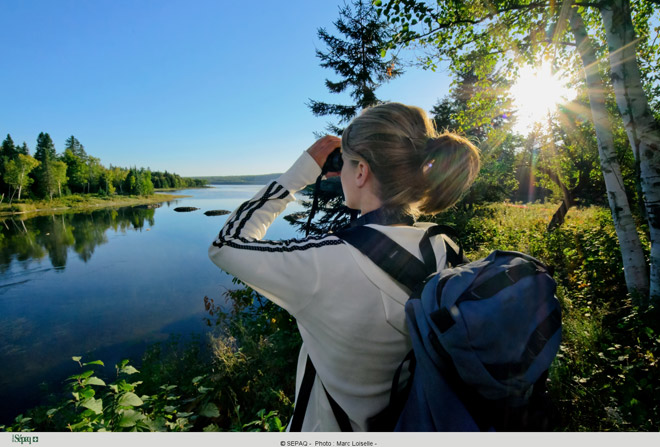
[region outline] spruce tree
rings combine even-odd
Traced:
[[[360,0],[354,0],[350,6],[345,4],[339,11],[339,17],[334,24],[340,36],[331,35],[325,28],[318,28],[318,36],[328,47],[326,53],[317,49],[316,54],[321,61],[321,66],[333,70],[341,79],[334,81],[326,79],[325,84],[330,92],[338,94],[349,91],[353,104],[333,104],[311,100],[308,105],[315,116],[324,116],[333,115],[339,118],[339,125],[349,122],[360,110],[382,102],[376,97],[375,90],[384,83],[402,74],[402,70],[396,67],[396,58],[384,59],[381,52],[390,38],[385,22],[381,21],[371,3]],[[340,135],[342,130],[338,125],[329,124],[328,131]]]
[[[5,193],[9,194],[9,183],[4,180],[6,167],[10,160],[14,160],[17,156],[17,150],[11,137],[8,133],[7,136],[0,147],[0,194]]]
[[[320,66],[330,69],[339,77],[338,81],[326,79],[325,84],[329,91],[336,94],[348,92],[352,100],[351,104],[333,104],[310,99],[308,105],[315,116],[335,116],[339,120],[336,124],[329,123],[326,129],[329,133],[340,135],[343,130],[341,126],[347,123],[363,109],[381,103],[375,93],[376,89],[389,80],[403,73],[401,69],[397,67],[395,58],[383,59],[381,52],[390,38],[385,22],[381,21],[371,3],[360,0],[354,0],[350,5],[344,4],[339,11],[339,17],[334,23],[338,35],[333,35],[323,28],[318,28],[318,37],[328,46],[326,51],[317,50],[316,55],[321,61]],[[322,182],[319,193],[319,219],[310,227],[310,233],[319,234],[348,223],[349,211],[343,204],[343,195],[338,177]],[[285,217],[292,224],[303,231],[306,227],[312,200],[302,202],[309,210]],[[303,193],[310,198],[313,194],[313,190],[306,189]]]
[[[38,194],[44,197],[49,196],[51,199],[56,190],[57,184],[55,180],[55,173],[52,164],[56,159],[56,152],[54,144],[49,134],[41,132],[37,139],[37,144],[34,158],[40,162],[36,172],[36,189]]]

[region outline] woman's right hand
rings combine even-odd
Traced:
[[[311,146],[307,150],[307,151],[322,169],[329,155],[337,148],[341,146],[341,140],[338,136],[326,135],[318,140]],[[338,176],[340,173],[332,172],[325,175],[328,177]]]

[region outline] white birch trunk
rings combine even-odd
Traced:
[[[650,303],[660,303],[660,129],[650,109],[646,95],[643,89],[636,53],[636,38],[631,17],[629,0],[609,0],[600,7],[607,38],[612,78],[618,108],[622,116],[626,131],[638,165],[643,199],[649,226],[651,248],[650,271]]]
[[[589,39],[582,18],[577,12],[572,12],[570,20],[571,29],[576,40],[577,46],[583,65],[588,91],[592,118],[597,138],[600,161],[606,186],[608,199],[623,259],[625,281],[629,292],[636,298],[647,296],[649,289],[647,267],[643,250],[625,191],[619,163],[617,159],[612,132],[612,125],[605,104],[605,87],[600,76],[595,50]]]

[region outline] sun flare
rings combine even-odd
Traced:
[[[526,66],[520,70],[518,79],[511,89],[511,93],[517,119],[516,127],[520,133],[526,133],[534,124],[543,120],[556,109],[557,105],[574,99],[577,94],[576,89],[565,86],[565,75],[561,72],[552,73],[551,67],[547,63],[538,67]]]

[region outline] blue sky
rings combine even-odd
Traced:
[[[324,79],[336,79],[332,71],[319,67],[314,49],[326,49],[315,33],[320,26],[336,34],[332,24],[343,1],[294,0],[285,2],[205,0],[79,1],[23,1],[0,2],[0,139],[10,134],[16,143],[26,142],[33,152],[38,132],[49,132],[60,153],[67,137],[74,134],[90,154],[100,158],[104,165],[149,167],[153,170],[166,170],[186,176],[260,174],[284,171],[314,140],[313,132],[322,131],[331,117],[314,117],[304,103],[311,99],[340,102],[348,98],[326,92]],[[376,91],[380,98],[417,105],[428,110],[448,92],[448,73],[408,68],[407,73]]]

